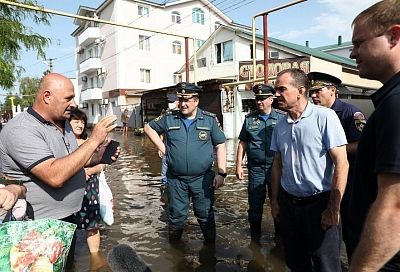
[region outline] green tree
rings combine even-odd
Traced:
[[[22,49],[37,51],[37,57],[45,59],[45,50],[50,43],[50,39],[46,38],[35,32],[32,27],[23,24],[30,21],[32,25],[41,25],[39,24],[49,25],[50,15],[46,13],[37,11],[29,10],[5,4],[0,4],[0,87],[7,89],[11,88],[16,80],[24,69],[16,64],[20,58]],[[17,2],[29,5],[38,6],[36,0],[10,0],[13,2]]]
[[[24,77],[20,79],[19,89],[19,93],[21,98],[21,105],[22,109],[29,106],[32,106],[36,95],[40,80],[40,78],[36,77]]]
[[[12,102],[16,107],[19,103],[21,106],[22,102],[22,99],[19,97],[11,93],[8,93],[6,97],[5,96],[4,109],[7,111],[11,111],[12,109]]]

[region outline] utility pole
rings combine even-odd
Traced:
[[[53,72],[53,61],[57,59],[53,58],[48,58],[47,60],[46,58],[44,62],[47,66],[48,64],[48,68],[44,73],[44,75],[46,75]]]

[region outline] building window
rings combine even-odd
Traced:
[[[138,15],[143,16],[149,17],[149,9],[148,7],[139,5],[138,8]]]
[[[102,110],[103,105],[102,104],[98,104],[99,115],[102,116],[103,115]]]
[[[150,70],[148,69],[140,69],[140,72],[141,82],[148,83],[150,83]]]
[[[95,105],[93,104],[91,104],[91,115],[94,116],[95,116]]]
[[[143,35],[139,35],[139,49],[149,51],[150,49],[150,37],[148,36]]]
[[[201,58],[197,60],[197,64],[198,68],[205,67],[207,66],[206,58],[204,57],[205,58]]]
[[[204,12],[199,8],[196,8],[192,9],[192,22],[197,24],[201,24],[204,25],[205,23],[205,19]]]
[[[203,45],[205,41],[204,40],[196,39],[196,47],[199,48]]]
[[[176,84],[182,82],[182,75],[180,74],[173,74],[173,80],[174,84]]]
[[[221,43],[215,45],[216,53],[217,63],[227,62],[229,61],[233,61],[233,43],[231,39],[230,41],[228,41]]]
[[[172,44],[173,53],[176,54],[181,54],[182,47],[181,42],[177,41],[174,41]]]
[[[216,21],[214,24],[214,30],[217,30],[218,28],[221,24],[219,21]]]
[[[181,24],[181,16],[179,12],[175,11],[173,11],[171,15],[172,17],[172,22],[177,24]]]

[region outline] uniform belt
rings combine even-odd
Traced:
[[[330,191],[327,191],[315,194],[310,196],[304,197],[299,197],[292,195],[286,191],[281,187],[281,190],[284,196],[294,205],[301,205],[310,204],[315,202],[318,200],[329,197]]]

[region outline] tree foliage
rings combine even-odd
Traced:
[[[20,84],[19,91],[21,99],[21,107],[24,108],[30,106],[32,106],[36,95],[39,84],[41,79],[37,77],[24,77],[20,79]]]
[[[28,26],[27,21],[32,22],[32,25],[49,25],[50,14],[42,12],[25,9],[5,4],[0,4],[0,80],[0,87],[7,89],[12,88],[12,86],[23,70],[23,68],[16,65],[21,56],[21,49],[32,50],[37,51],[37,57],[45,59],[45,51],[51,40],[42,36],[34,31],[33,27]],[[10,0],[13,2],[17,2],[29,5],[38,6],[36,0]]]

